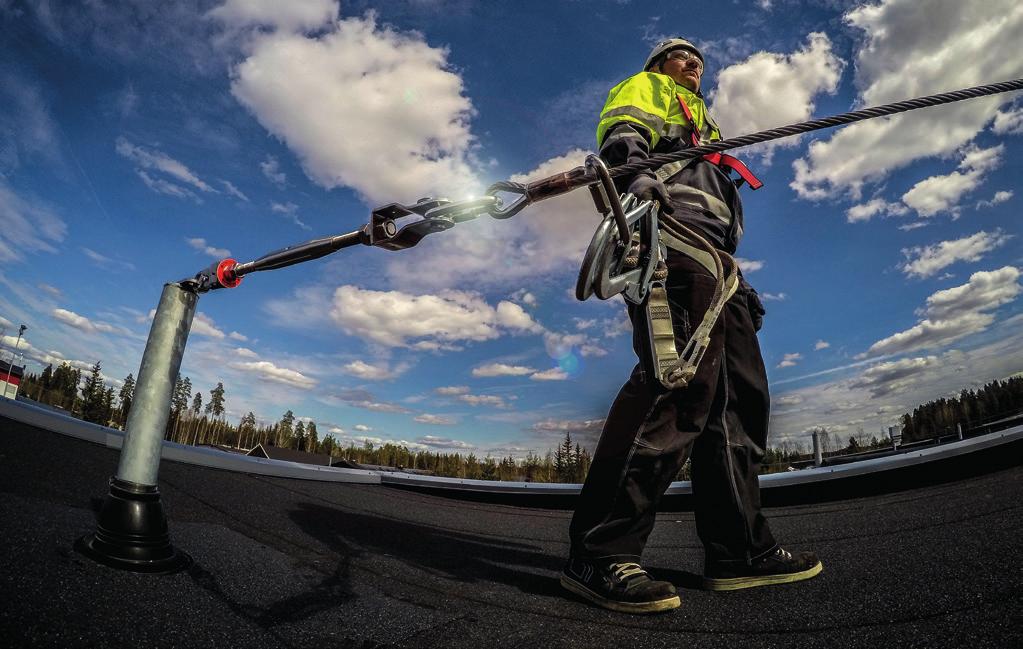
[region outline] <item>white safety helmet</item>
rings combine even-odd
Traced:
[[[677,49],[686,49],[694,53],[699,59],[701,63],[705,63],[703,55],[697,47],[690,41],[680,38],[672,38],[658,42],[651,51],[645,62],[643,70],[648,71],[652,64],[669,51]]]

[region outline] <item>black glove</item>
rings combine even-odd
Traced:
[[[758,293],[744,278],[740,278],[740,288],[746,295],[747,307],[749,311],[755,332],[758,332],[762,328],[764,315],[766,315],[766,310],[760,298]]]
[[[644,174],[638,174],[631,182],[627,191],[642,200],[653,200],[660,203],[662,213],[670,214],[674,211],[671,205],[668,192],[663,182],[659,179],[650,175]]]

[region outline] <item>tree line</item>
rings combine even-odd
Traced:
[[[357,447],[353,442],[344,447],[331,435],[321,436],[314,420],[298,417],[289,409],[273,424],[258,424],[254,413],[249,411],[235,425],[226,420],[226,389],[221,381],[207,392],[195,391],[190,377],[179,375],[175,381],[165,439],[188,445],[211,445],[249,451],[259,445],[304,451],[362,464],[425,471],[439,476],[469,479],[570,483],[583,481],[591,461],[590,452],[573,442],[569,431],[558,448],[542,456],[530,451],[524,460],[516,461],[511,455],[498,459],[467,454],[410,450],[404,445],[389,443],[377,446],[368,441]],[[84,379],[82,371],[65,362],[56,368],[49,364],[40,375],[30,373],[23,377],[21,393],[28,398],[58,408],[86,421],[124,430],[133,399],[136,381],[132,374],[126,376],[119,391],[105,385],[100,362],[96,362]]]
[[[1003,418],[1019,413],[1023,408],[1023,376],[1015,376],[1002,381],[993,381],[976,390],[962,390],[958,396],[931,401],[917,407],[910,413],[901,416],[902,437],[904,443],[943,435],[955,434],[957,424],[961,424],[964,430],[981,427]]]
[[[542,455],[529,451],[525,459],[480,457],[472,453],[444,453],[410,449],[394,443],[375,445],[366,440],[360,447],[351,442],[345,447],[329,434],[321,438],[315,422],[287,410],[276,423],[259,424],[250,410],[235,425],[226,420],[226,391],[222,381],[206,392],[194,391],[191,378],[178,376],[174,387],[165,439],[183,444],[210,445],[246,450],[261,445],[309,452],[359,464],[418,470],[440,476],[470,479],[563,483],[583,483],[593,456],[567,433],[558,447]],[[69,364],[48,365],[40,375],[28,374],[22,380],[21,393],[33,400],[59,408],[83,420],[124,430],[133,399],[136,380],[128,373],[118,391],[104,383],[100,361],[95,363],[87,375]],[[955,432],[957,422],[967,430],[1023,410],[1023,377],[1013,377],[1004,381],[994,381],[977,390],[963,390],[959,396],[931,401],[901,416],[903,443]],[[862,433],[849,437],[847,443],[820,426],[817,431],[825,456],[883,448],[890,443],[886,435],[867,437]],[[766,449],[761,473],[782,471],[792,464],[812,459],[812,449],[787,439],[778,446]],[[680,469],[677,479],[690,480],[689,462]]]

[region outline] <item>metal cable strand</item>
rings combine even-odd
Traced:
[[[634,175],[641,171],[657,168],[671,162],[691,159],[731,149],[738,148],[808,132],[921,108],[944,104],[1016,90],[1023,90],[1023,79],[1012,80],[918,98],[850,112],[831,117],[804,122],[719,141],[673,153],[653,155],[643,161],[610,168],[611,177]]]

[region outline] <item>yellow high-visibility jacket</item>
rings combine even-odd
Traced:
[[[666,75],[650,72],[644,72],[632,76],[613,87],[601,112],[597,128],[597,141],[601,157],[612,166],[644,160],[653,154],[672,152],[692,146],[693,127],[703,143],[722,139],[720,130],[710,115],[702,97],[679,84]],[[733,255],[743,231],[742,203],[738,190],[728,171],[709,161],[699,158],[687,163],[676,163],[660,172],[675,211],[675,217],[698,229],[718,248]],[[689,121],[679,101],[684,101],[694,119]],[[630,179],[624,179],[618,188],[623,192]]]

